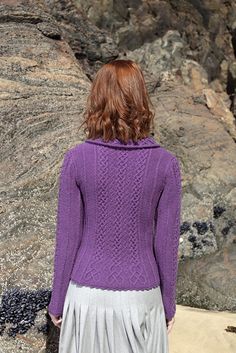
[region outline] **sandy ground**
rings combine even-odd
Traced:
[[[224,331],[228,326],[232,326],[236,327],[236,313],[225,312],[215,312],[201,309],[197,309],[185,306],[177,305],[176,308],[175,323],[169,336],[169,343],[170,353],[236,353],[236,333]]]

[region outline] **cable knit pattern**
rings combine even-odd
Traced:
[[[180,230],[181,192],[181,178],[179,162],[173,154],[161,146],[151,136],[136,142],[130,141],[126,145],[117,139],[105,142],[100,138],[94,140],[88,139],[83,143],[77,145],[66,152],[60,174],[55,251],[54,260],[54,275],[51,299],[48,308],[49,312],[55,315],[62,316],[64,301],[70,279],[80,284],[107,290],[149,290],[160,285],[166,318],[170,319],[174,316],[176,308],[175,300],[178,263],[178,249]]]

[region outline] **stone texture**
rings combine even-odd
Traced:
[[[235,277],[236,260],[235,255],[236,229],[236,174],[235,161],[236,147],[235,142],[226,128],[223,120],[217,119],[213,111],[209,109],[204,96],[176,81],[161,84],[152,94],[152,101],[155,107],[156,117],[156,139],[177,155],[180,160],[183,177],[182,183],[183,189],[182,217],[180,246],[179,251],[180,269],[177,287],[177,303],[212,309],[236,311],[236,299],[234,295],[236,286]],[[194,288],[190,291],[192,284]]]
[[[102,64],[116,58],[119,54],[117,46],[115,42],[108,32],[102,28],[100,29],[89,20],[88,19],[85,12],[76,7],[76,2],[72,0],[54,0],[50,1],[46,1],[49,10],[60,29],[64,40],[69,44],[87,76],[91,79],[94,74],[101,65]]]
[[[229,310],[236,313],[236,300],[235,296],[236,276],[236,243],[232,243],[230,247],[223,248],[219,251],[200,258],[192,259],[186,259],[179,264],[178,280],[180,284],[177,289],[177,303],[197,308],[201,308],[213,310]]]
[[[20,307],[12,315],[0,338],[1,352],[11,352],[20,350],[24,352],[44,352],[46,346],[56,347],[46,351],[56,352],[57,338],[56,331],[46,314],[46,302],[39,296],[42,288],[49,290],[51,286],[57,197],[57,178],[64,151],[82,140],[83,134],[79,131],[84,103],[90,87],[90,82],[68,43],[61,36],[61,30],[48,9],[42,2],[18,2],[1,2],[0,9],[1,53],[0,62],[1,152],[0,167],[1,183],[0,187],[1,243],[1,279],[0,290],[2,295],[10,296],[8,291],[12,288],[17,288],[17,293],[24,289],[28,294],[35,290],[44,305],[35,308],[33,299],[27,302],[27,307],[32,309],[26,312],[26,318],[30,320],[27,332],[16,332],[16,336],[8,335],[13,327],[24,328],[23,322],[18,322]],[[1,329],[4,328],[4,313],[1,307]],[[37,331],[44,326],[44,331]],[[49,334],[45,337],[45,330]],[[5,310],[9,312],[8,305]]]
[[[107,29],[111,32],[113,37],[119,48],[121,53],[127,53],[150,43],[152,47],[156,41],[165,37],[168,31],[174,31],[179,33],[179,38],[174,40],[175,53],[170,54],[165,58],[167,62],[167,66],[177,64],[179,67],[179,53],[183,51],[186,59],[199,63],[205,71],[207,80],[214,86],[217,79],[221,83],[223,90],[228,92],[233,105],[235,106],[235,82],[231,82],[231,76],[229,70],[230,63],[235,60],[236,46],[236,2],[233,0],[226,1],[214,0],[205,0],[201,1],[197,0],[161,0],[163,1],[148,0],[106,1],[96,0],[77,0],[78,7],[87,13],[89,19],[100,28]],[[159,57],[161,53],[157,50],[152,54]],[[187,43],[182,47],[183,42]],[[168,51],[168,45],[165,49]],[[232,107],[235,116],[235,111]]]

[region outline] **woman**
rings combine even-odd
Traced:
[[[180,226],[181,194],[181,178],[179,162],[175,155],[156,142],[150,133],[154,115],[149,108],[150,101],[141,68],[131,60],[114,60],[102,67],[96,74],[88,100],[85,115],[86,130],[88,135],[85,141],[69,149],[65,154],[60,175],[53,286],[51,299],[48,310],[54,324],[60,328],[59,353],[168,353],[168,336],[175,320],[176,307],[175,302]]]

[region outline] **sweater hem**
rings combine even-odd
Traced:
[[[154,289],[160,286],[160,283],[161,282],[157,281],[149,286],[141,287],[136,287],[114,286],[101,285],[94,283],[90,281],[80,280],[72,276],[71,276],[70,280],[74,282],[79,285],[83,285],[88,286],[91,288],[93,288],[105,290],[120,291],[147,291],[153,289]]]

